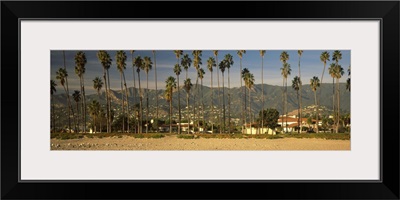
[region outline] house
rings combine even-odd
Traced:
[[[245,128],[243,130],[243,134],[263,134],[276,135],[276,134],[275,130],[265,127],[264,128],[258,127],[260,126],[256,123],[251,123],[253,124],[245,124]]]
[[[278,118],[278,125],[281,127],[283,127],[282,131],[285,132],[293,132],[295,131],[295,127],[299,127],[298,118],[294,117],[290,117],[282,116]],[[313,119],[311,125],[308,125],[307,120],[309,119],[305,118],[301,118],[300,121],[300,122],[303,127],[307,127],[316,128],[316,120]],[[322,120],[320,120],[318,124],[319,124],[320,127],[322,124]]]
[[[168,124],[164,124],[158,127],[160,133],[161,132],[169,132],[170,130],[170,125]],[[172,132],[176,132],[178,130],[178,126],[175,124],[171,124],[172,128]]]

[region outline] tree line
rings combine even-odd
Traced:
[[[78,51],[75,55],[75,73],[80,81],[80,90],[73,91],[72,98],[75,102],[75,109],[72,104],[68,84],[68,75],[65,62],[65,52],[63,51],[64,66],[56,70],[56,78],[63,88],[67,98],[68,114],[68,130],[82,131],[86,132],[87,121],[86,116],[90,114],[95,132],[97,131],[96,123],[100,125],[98,130],[102,131],[102,121],[106,124],[106,132],[113,132],[114,111],[112,105],[109,70],[112,64],[113,60],[107,51],[101,50],[97,52],[97,58],[103,69],[103,77],[97,76],[93,81],[93,87],[101,99],[100,91],[104,86],[106,105],[100,105],[99,101],[93,100],[87,106],[84,83],[87,60],[84,52]],[[157,76],[156,51],[152,51],[152,58],[147,56],[142,58],[140,55],[134,56],[135,51],[131,50],[133,81],[133,94],[129,94],[125,74],[127,58],[126,51],[116,51],[115,64],[120,76],[121,104],[122,114],[115,120],[123,120],[120,129],[125,132],[143,133],[143,125],[145,129],[145,133],[149,133],[149,82],[148,75],[153,69],[155,78],[155,90],[158,91]],[[177,61],[170,72],[174,74],[165,80],[165,91],[164,96],[169,105],[169,129],[172,133],[172,118],[173,110],[172,103],[174,92],[178,95],[178,134],[180,134],[182,121],[180,95],[180,76],[183,68],[186,72],[182,87],[186,94],[187,122],[196,122],[198,127],[206,128],[202,86],[206,72],[202,67],[202,50],[193,50],[191,54],[183,54],[183,50],[173,50]],[[217,124],[211,123],[211,131],[214,132],[214,126],[218,127],[219,133],[232,133],[231,118],[231,95],[229,91],[225,95],[225,74],[227,70],[228,88],[230,88],[230,69],[234,63],[232,54],[225,54],[219,62],[219,50],[213,50],[213,57],[208,57],[206,65],[211,77],[211,109],[214,114],[214,104],[213,100],[217,99],[217,107],[222,109],[222,113],[217,115]],[[242,60],[247,50],[238,50],[237,55],[240,60],[240,82],[241,90],[240,107],[241,113],[240,118],[242,133],[246,123],[252,125],[257,122],[262,128],[271,123],[264,118],[268,111],[264,109],[264,57],[267,52],[260,49],[262,95],[261,98],[262,108],[259,114],[260,119],[254,119],[251,108],[251,94],[255,81],[254,74],[247,68],[242,68]],[[340,102],[339,81],[345,72],[339,62],[342,58],[341,51],[335,50],[332,56],[332,62],[328,70],[333,82],[332,100],[336,131],[338,132],[340,113]],[[329,52],[325,51],[320,54],[320,60],[324,64],[320,81],[317,75],[310,79],[310,85],[314,95],[314,101],[316,106],[315,115],[319,116],[319,104],[321,96],[321,87],[327,62],[331,60]],[[280,70],[282,77],[282,100],[283,114],[287,115],[287,83],[292,70],[288,61],[290,57],[287,51],[283,51],[280,55],[282,66]],[[292,79],[292,87],[296,92],[298,104],[298,124],[302,130],[302,105],[301,58],[303,51],[298,49],[298,74]],[[52,117],[52,127],[55,127],[53,95],[56,91],[57,83],[51,79]],[[188,76],[188,69],[192,66],[197,70],[196,83],[194,89],[192,81]],[[217,68],[217,96],[214,98],[213,87],[213,70]],[[141,72],[145,73],[147,90],[143,90],[140,76]],[[157,94],[156,101],[156,120],[159,120],[159,98]],[[129,106],[128,96],[133,96],[133,106]],[[350,77],[346,82],[346,89],[350,92]],[[189,100],[192,95],[193,111],[190,111]],[[133,110],[134,117],[130,123],[131,110]],[[200,117],[199,106],[203,109]],[[192,112],[194,119],[191,121],[190,116]],[[140,102],[135,102],[138,95]],[[318,125],[319,117],[315,117]],[[347,73],[350,75],[350,65]],[[136,81],[138,84],[138,90],[136,90]],[[196,102],[197,96],[200,102]],[[222,90],[219,84],[222,83]],[[227,95],[227,102],[224,101]],[[285,126],[287,127],[287,117]],[[136,71],[138,82],[136,80]],[[145,104],[142,103],[145,98]]]

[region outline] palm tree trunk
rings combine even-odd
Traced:
[[[300,93],[299,100],[299,109],[300,111],[298,112],[299,124],[298,124],[300,129],[299,134],[302,130],[302,125],[301,121],[302,117],[302,84],[301,82],[299,85],[299,95]],[[301,81],[301,75],[300,62],[301,56],[299,56],[299,65],[298,63],[299,69],[299,75],[300,83]],[[322,81],[322,78],[321,79]]]
[[[109,114],[108,120],[109,126],[109,131],[111,134],[112,130],[112,124],[111,109],[111,102],[112,104],[111,100],[112,101],[110,97],[110,91],[111,93],[110,84],[109,71],[108,69],[106,70],[107,72],[108,89],[108,92],[107,97],[109,106],[108,104],[108,106],[109,112],[108,110]],[[107,88],[107,84],[106,82],[106,86]]]
[[[142,101],[142,94],[140,80],[140,72],[138,72],[138,76],[139,90],[139,108],[140,112],[139,127],[139,133],[142,133],[142,122],[143,116]]]
[[[124,114],[125,116],[124,107],[124,101],[123,88],[122,79],[123,81],[122,76],[122,72],[120,72],[121,87],[121,91],[122,105],[122,133],[126,132],[125,131],[124,123],[125,119],[123,118],[125,118]]]
[[[71,133],[71,124],[70,120],[71,122],[70,115],[71,109],[69,104],[70,104],[69,96],[68,85],[68,80],[66,76],[65,80],[67,88],[66,90],[64,85],[64,90],[66,91],[68,99],[68,121],[69,133]],[[63,56],[64,68],[66,71],[66,66],[65,51],[63,51]]]
[[[134,84],[133,93],[133,107],[134,109],[132,110],[135,110],[135,106],[136,94],[136,88],[135,73],[134,73],[135,71],[133,67],[133,80]],[[136,121],[134,124],[135,129],[138,129],[134,131],[136,132],[134,133],[139,133],[139,126],[136,127]],[[133,62],[133,58],[132,56],[132,60]]]
[[[109,119],[108,121],[109,116],[110,112],[109,114],[108,103],[108,92],[107,81],[105,68],[103,68],[103,77],[105,85],[105,97],[107,106],[105,107],[107,107],[106,111],[107,119],[107,132],[108,134],[110,132],[109,127],[109,122],[108,124]]]
[[[186,95],[187,101],[187,113],[188,123],[187,134],[189,134],[190,124],[190,120],[189,105],[189,94],[187,91],[187,97]]]
[[[286,80],[285,87],[285,111],[286,119],[285,117],[286,121],[286,127],[288,127],[287,122],[288,115],[287,100],[287,78],[284,79]]]
[[[224,74],[222,71],[222,77],[223,81],[222,85],[223,89],[223,96],[222,100],[223,104],[223,125],[222,130],[223,128],[223,133],[225,133],[225,124],[226,120],[225,111],[225,100],[224,85]]]
[[[261,119],[261,133],[265,132],[264,131],[264,113],[263,115],[264,107],[264,88],[263,77],[264,79],[263,72],[263,56],[262,59],[262,69],[261,73],[262,89],[262,105],[261,114],[262,112]]]
[[[251,106],[251,90],[252,89],[248,88],[249,94],[249,117],[250,131],[251,135],[253,134],[252,127],[252,121]]]
[[[169,119],[170,129],[170,133],[172,133],[172,123],[171,119],[172,113],[172,93],[171,95],[171,99],[169,103],[170,103],[170,112]]]
[[[239,75],[240,81],[240,89],[242,94],[241,95],[242,97],[240,98],[241,110],[241,115],[242,121],[241,130],[242,134],[243,132],[244,127],[243,127],[245,122],[244,118],[245,114],[243,106],[244,102],[243,101],[243,87],[241,74],[242,70],[242,58],[240,58],[240,71]]]
[[[318,127],[319,123],[319,115],[318,117],[319,113],[319,108],[317,103],[316,92],[315,90],[314,93],[315,98],[316,110],[316,132],[319,133],[319,125]]]
[[[340,88],[339,79],[336,80],[337,88],[336,86],[337,90],[337,120],[336,133],[338,133],[340,121]]]
[[[156,94],[156,121],[157,119],[156,123],[157,127],[156,128],[156,132],[158,132],[158,108],[159,110],[158,105],[159,107],[158,102],[158,96],[157,81],[157,70],[156,65],[157,67],[156,62],[156,55],[155,51],[153,51],[154,61],[155,71],[154,69],[155,73],[155,88],[156,92],[155,90]]]
[[[124,72],[122,72],[124,81],[125,90],[125,94],[127,105],[127,131],[129,134],[130,130],[130,125],[129,121],[130,123],[129,117],[130,119],[129,115],[130,117],[129,108],[129,102],[128,95],[128,91],[126,83],[126,81],[125,77]]]
[[[84,86],[84,78],[82,74],[82,87],[83,95],[84,111],[84,128],[86,125],[86,118],[87,110],[86,106],[87,108],[86,103],[85,89]]]
[[[52,94],[51,97],[51,110],[52,108],[51,112],[52,114],[51,119],[52,127],[53,131],[52,131],[54,134],[55,130],[55,122],[54,107],[54,98]]]
[[[247,104],[246,100],[247,102],[247,97],[246,86],[241,89],[244,91],[244,96],[243,94],[244,98],[244,107],[243,112],[244,120],[244,124],[247,124]],[[247,134],[247,131],[246,132]]]
[[[198,122],[198,118],[196,118],[196,96],[195,98],[196,93],[197,92],[193,91],[193,106],[194,120],[193,118],[194,122],[193,125],[194,123],[193,129],[195,129],[195,125],[196,121],[195,123],[196,119],[197,119]],[[195,91],[198,87],[198,77],[197,75],[196,80]],[[199,127],[198,125],[197,123],[197,127]]]
[[[282,112],[282,116],[283,116],[284,116],[285,110],[285,94],[284,96],[285,92],[285,88],[284,90],[285,86],[284,81],[285,80],[283,77],[283,81],[282,94],[282,110],[283,108]],[[286,130],[283,124],[284,120],[284,118],[282,117],[282,129],[283,127],[282,131],[286,133]]]
[[[179,112],[178,121],[178,134],[181,134],[181,114],[180,99],[180,94],[179,79],[179,75],[177,75],[178,89],[178,114]]]
[[[79,115],[78,102],[76,102],[77,118],[79,119],[80,116]],[[80,123],[79,125],[79,120],[77,121],[78,127],[77,131],[78,130],[79,133],[79,129]]]
[[[333,80],[333,85],[332,83],[333,90],[333,94],[332,92],[333,96],[332,99],[333,97],[333,103],[332,101],[333,105],[333,109],[334,115],[336,115],[335,102],[335,83],[334,79],[335,81],[334,77],[332,80]]]
[[[300,116],[300,104],[299,91],[297,91],[298,105],[299,103],[298,108],[298,125],[299,127],[298,132],[299,134],[301,129]]]
[[[220,134],[222,133],[221,124],[220,109],[221,105],[220,90],[219,72],[218,68],[217,70],[217,74],[218,90],[217,94],[218,102],[218,112],[217,119],[218,121]],[[216,62],[218,66],[218,56],[216,56]]]
[[[214,121],[212,117],[214,116],[214,112],[213,99],[214,101],[213,96],[213,71],[211,71],[211,114],[212,112],[211,117],[211,121],[210,119],[211,123],[211,132],[214,133],[213,130],[213,123]]]
[[[230,68],[228,68],[228,132],[230,135],[231,131],[231,124],[230,107],[231,102],[230,101]]]
[[[203,79],[201,79],[201,92],[202,96],[201,100],[202,102],[202,107],[203,121],[203,133],[205,130],[205,120],[204,105],[204,101],[203,94],[204,96],[203,87]]]
[[[148,119],[149,111],[148,95],[149,90],[148,85],[148,72],[146,72],[146,83],[147,81],[146,86],[147,90],[146,91],[146,133],[148,133],[149,121]]]

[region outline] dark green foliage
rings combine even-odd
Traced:
[[[263,111],[262,113],[260,110],[259,114],[259,118],[258,120],[259,122],[257,123],[261,124],[261,119],[263,114],[264,123],[264,126],[269,128],[271,129],[275,129],[277,126],[278,125],[277,122],[279,118],[279,112],[275,109],[271,108],[267,108],[269,109]]]

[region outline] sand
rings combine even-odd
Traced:
[[[291,138],[273,139],[257,139],[253,138],[247,139],[221,139],[213,138],[207,139],[203,138],[195,139],[180,139],[175,136],[169,136],[159,139],[134,138],[128,136],[124,136],[121,138],[116,137],[98,138],[88,138],[63,140],[57,139],[51,139],[51,150],[350,150],[350,140],[330,140],[310,138],[304,139]]]

